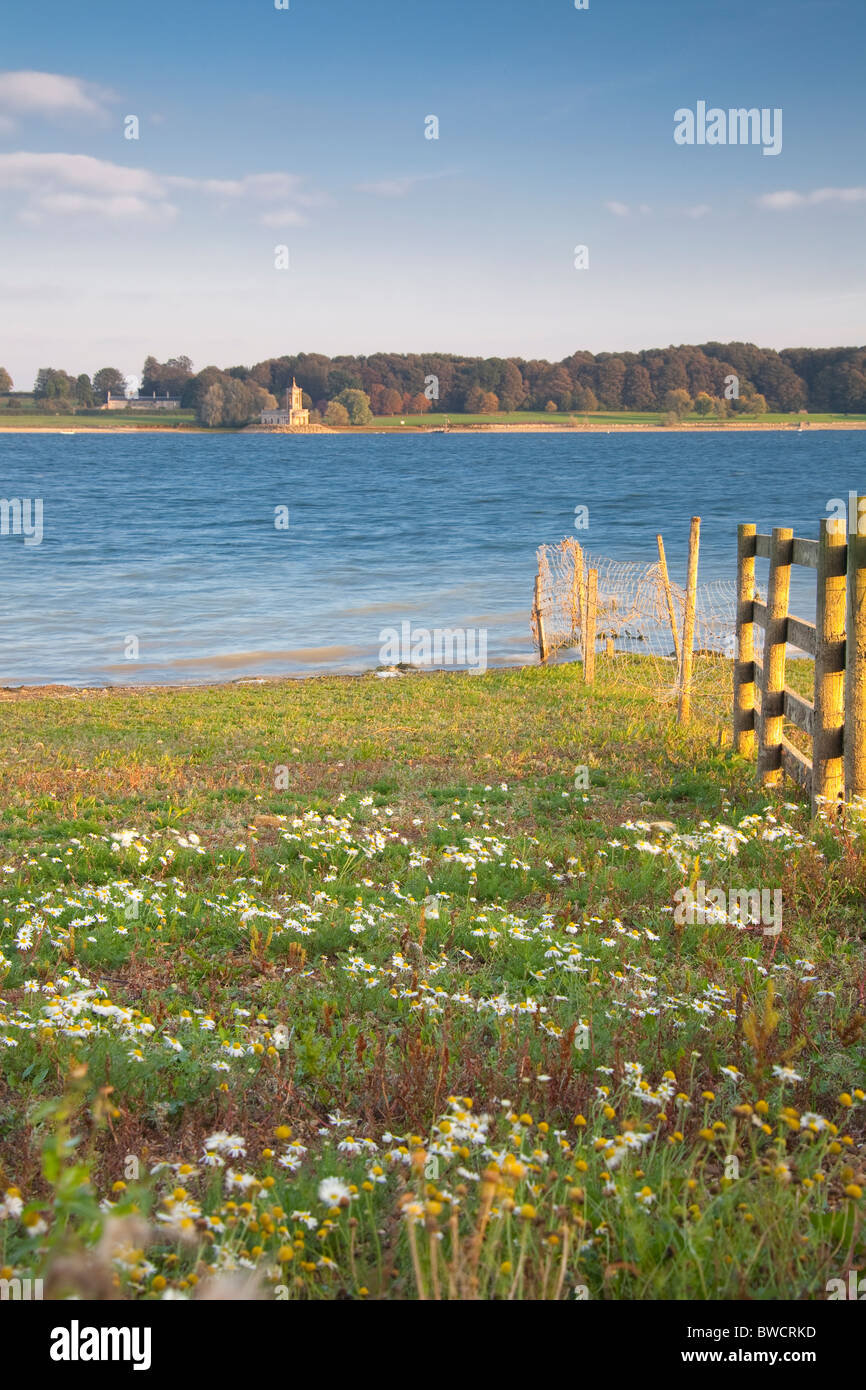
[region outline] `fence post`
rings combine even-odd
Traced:
[[[597,611],[597,589],[598,573],[597,569],[590,569],[588,574],[585,629],[584,634],[584,683],[593,683],[595,672],[595,658]]]
[[[846,638],[844,764],[845,798],[866,797],[866,535],[860,535],[859,526],[861,499],[866,512],[866,500],[857,495],[856,513],[852,516],[849,505],[847,548],[847,593]]]
[[[700,517],[692,517],[689,541],[687,582],[683,624],[682,648],[679,667],[678,723],[687,724],[690,718],[691,687],[692,675],[699,549]]]
[[[657,540],[660,570],[665,596],[678,670],[680,659],[680,641],[668,572],[664,545],[662,536],[658,533]]]
[[[544,621],[541,610],[540,599],[541,577],[538,573],[535,578],[534,595],[534,608],[539,645],[539,659],[542,664],[546,661],[547,655]]]
[[[774,528],[772,533],[763,664],[758,771],[759,780],[766,785],[777,785],[782,779],[781,743],[784,719],[784,693],[788,611],[793,540],[792,528]]]
[[[843,758],[846,595],[846,538],[843,522],[821,519],[817,570],[816,643],[814,675],[814,711],[812,762],[812,815],[817,814],[823,804],[829,808],[838,805],[844,794],[844,773]]]
[[[733,674],[734,688],[733,745],[735,751],[747,757],[754,757],[756,720],[755,707],[753,602],[755,590],[755,544],[756,526],[752,524],[740,524],[738,530],[736,620],[736,649]]]
[[[574,557],[574,573],[572,595],[573,618],[572,627],[572,636],[574,636],[577,625],[577,619],[579,619],[579,630],[583,635],[586,613],[586,587],[584,557],[582,548],[578,543]]]

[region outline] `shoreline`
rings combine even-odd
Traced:
[[[410,668],[405,670],[389,667],[372,666],[363,670],[331,672],[321,670],[265,676],[250,674],[229,680],[213,680],[102,685],[75,685],[58,682],[36,684],[0,686],[0,703],[39,698],[65,698],[119,695],[123,696],[161,694],[172,692],[237,689],[241,687],[283,685],[320,680],[356,681],[373,678],[380,679],[407,678],[415,675],[474,677],[474,671],[462,668]],[[489,665],[483,673],[535,669],[540,663],[515,662]],[[570,664],[564,658],[560,664]]]
[[[354,437],[400,435],[519,433],[558,433],[575,434],[625,432],[700,433],[774,431],[800,434],[828,430],[866,430],[866,421],[837,421],[807,423],[801,428],[793,423],[754,423],[691,423],[673,426],[643,422],[627,423],[546,424],[541,422],[480,425],[453,425],[446,431],[441,427],[399,426],[374,428],[369,426],[332,428],[322,434]],[[97,435],[130,434],[151,434],[174,437],[189,434],[218,437],[251,433],[258,435],[290,435],[318,437],[319,433],[300,430],[262,428],[233,430],[212,430],[192,425],[175,427],[145,426],[86,426],[67,428],[0,424],[0,434]]]

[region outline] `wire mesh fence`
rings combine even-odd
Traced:
[[[533,640],[540,653],[542,632],[545,658],[568,651],[585,660],[584,634],[587,628],[587,600],[590,570],[597,571],[597,602],[595,631],[606,679],[644,696],[649,690],[660,700],[676,703],[686,596],[685,589],[671,581],[662,560],[651,563],[618,560],[588,553],[573,536],[553,545],[542,545],[538,550],[538,578],[531,622]],[[693,652],[692,693],[707,715],[719,703],[719,718],[726,717],[736,645],[736,584],[722,579],[697,585]]]

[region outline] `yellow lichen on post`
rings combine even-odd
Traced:
[[[784,719],[784,694],[788,614],[793,537],[791,528],[774,528],[771,540],[769,585],[768,590],[762,679],[758,779],[766,785],[776,785],[783,779],[782,758],[782,743]]]
[[[817,571],[816,640],[812,766],[812,813],[816,814],[822,805],[828,810],[837,806],[844,795],[843,737],[845,718],[844,694],[846,627],[846,538],[844,525],[841,521],[821,519]]]
[[[748,757],[755,756],[755,719],[754,637],[753,602],[755,591],[755,544],[756,526],[752,524],[741,524],[738,528],[737,586],[736,603],[736,649],[734,667],[734,700],[733,743],[734,751]]]
[[[866,797],[866,535],[861,535],[859,529],[861,499],[866,515],[866,500],[857,496],[855,514],[849,517],[847,544],[847,590],[844,759],[846,799]]]

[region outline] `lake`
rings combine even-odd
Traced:
[[[63,683],[78,685],[197,682],[283,674],[360,671],[379,665],[384,629],[484,628],[490,665],[534,660],[529,630],[536,547],[574,533],[575,507],[589,507],[589,529],[576,534],[593,554],[651,562],[656,558],[655,535],[662,531],[672,578],[683,583],[690,516],[702,516],[700,580],[735,579],[736,523],[753,520],[761,531],[789,524],[799,536],[815,537],[829,500],[866,487],[866,431],[792,431],[743,433],[475,434],[377,436],[0,434],[0,497],[42,499],[43,540],[28,546],[21,535],[0,535],[0,685]],[[795,570],[791,607],[805,617],[813,616],[814,573]]]

